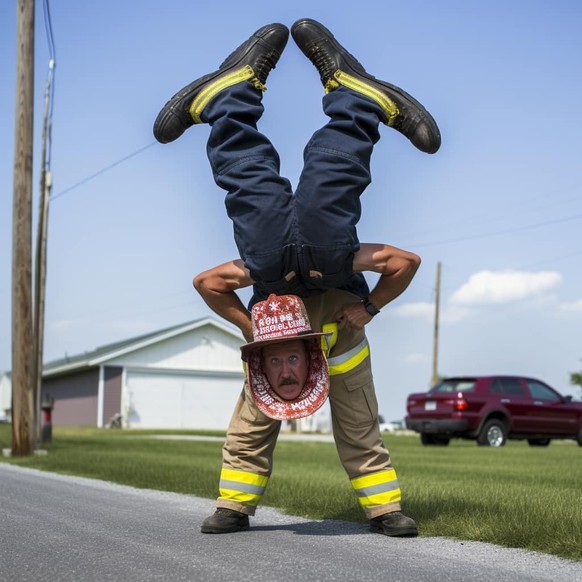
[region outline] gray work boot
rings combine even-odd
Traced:
[[[214,514],[204,520],[201,527],[201,533],[211,533],[215,534],[230,533],[247,530],[249,529],[249,519],[247,515],[236,511],[224,508],[217,508]]]
[[[370,520],[370,531],[393,537],[414,537],[418,535],[417,527],[413,519],[406,516],[399,511],[387,513]]]

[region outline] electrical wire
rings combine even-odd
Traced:
[[[52,25],[49,0],[43,0],[43,9],[44,21],[49,53],[49,67],[46,84],[48,104],[46,123],[46,147],[45,158],[42,162],[44,171],[49,173],[51,164],[52,154],[52,123],[54,96],[54,86],[55,88],[54,78],[56,63],[56,49],[53,32]]]
[[[43,7],[45,27],[46,32],[47,36],[47,40],[49,45],[49,55],[51,59],[55,60],[56,54],[51,18],[49,0],[43,0]]]
[[[45,171],[50,169],[51,151],[51,135],[54,88],[54,72],[56,64],[56,49],[53,34],[49,0],[43,0],[44,23],[49,47],[49,75],[47,79],[47,87],[50,91],[49,100],[49,109],[47,129],[47,150]],[[549,225],[580,219],[582,214],[563,218],[499,231],[467,236],[451,239],[412,245],[416,248],[420,248],[460,242],[497,236],[538,228]],[[49,199],[52,201],[88,182],[117,166],[140,154],[156,144],[155,141],[112,163],[91,175],[54,195]]]
[[[480,239],[509,234],[516,232],[525,231],[551,225],[582,219],[582,214],[575,215],[542,222],[522,226],[503,230],[480,234],[466,236],[457,238],[431,242],[427,243],[415,244],[413,248],[430,247],[439,245],[448,244]]]
[[[157,143],[155,140],[149,144],[116,161],[71,186],[51,197],[51,201],[52,201],[86,183],[130,159],[140,154]]]
[[[46,84],[48,103],[48,112],[46,126],[46,136],[47,134],[45,160],[42,161],[44,171],[48,174],[50,170],[52,143],[51,135],[52,133],[52,120],[54,96],[54,73],[56,65],[56,49],[52,27],[50,8],[49,0],[43,0],[43,5],[44,21],[48,45],[49,55],[49,70]],[[50,197],[51,202],[65,194],[90,181],[113,168],[138,155],[157,143],[154,141],[147,145],[112,163],[82,180]]]

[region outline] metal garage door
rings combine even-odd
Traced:
[[[128,422],[131,428],[169,428],[214,429],[223,430],[227,427],[243,383],[242,378],[228,378],[213,376],[182,374],[173,374],[144,371],[128,371],[126,383],[129,406]]]

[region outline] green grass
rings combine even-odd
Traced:
[[[570,442],[554,442],[547,448],[531,447],[521,442],[511,442],[499,449],[476,446],[474,442],[454,441],[447,447],[422,447],[417,437],[387,436],[386,441],[390,449],[402,489],[404,511],[418,522],[421,535],[473,540],[537,551],[582,561],[582,448]],[[221,463],[222,442],[159,440],[144,438],[152,434],[193,434],[186,431],[125,431],[56,427],[53,434],[53,443],[47,446],[48,455],[14,458],[0,457],[2,461],[49,471],[106,480],[137,487],[170,491],[215,499]],[[333,445],[326,443],[280,441],[276,449],[273,474],[262,504],[275,507],[287,513],[318,519],[338,519],[365,522]],[[11,448],[10,426],[0,425],[0,447]]]

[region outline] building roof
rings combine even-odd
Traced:
[[[107,361],[183,334],[208,325],[215,327],[231,335],[239,340],[243,339],[242,333],[211,317],[205,317],[132,338],[98,347],[95,350],[74,356],[69,356],[43,364],[43,377],[51,376],[82,369],[97,366]]]

